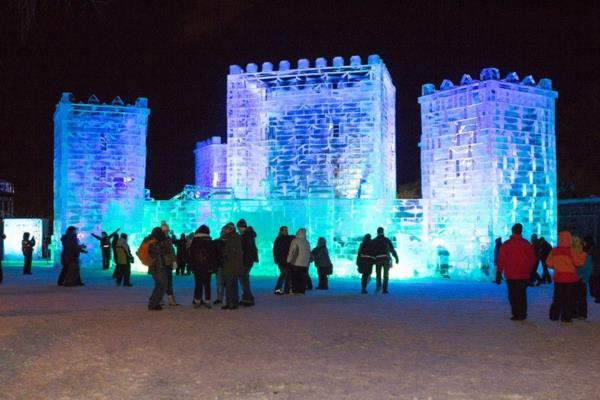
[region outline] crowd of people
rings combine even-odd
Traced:
[[[154,280],[154,288],[148,302],[148,310],[161,310],[165,305],[178,306],[173,289],[173,271],[178,275],[194,275],[194,292],[192,303],[195,308],[209,308],[222,303],[221,309],[235,309],[241,306],[252,307],[255,303],[250,280],[251,268],[259,261],[255,230],[241,218],[235,225],[231,222],[224,225],[214,240],[208,226],[202,225],[192,234],[175,236],[165,221],[145,238],[136,253]],[[500,284],[505,278],[513,321],[518,321],[527,319],[527,287],[554,283],[553,299],[549,309],[549,318],[554,321],[571,322],[574,318],[586,319],[588,315],[587,292],[600,304],[600,246],[595,245],[592,236],[587,236],[582,240],[566,231],[559,232],[557,247],[553,248],[543,237],[532,236],[530,242],[522,237],[522,224],[514,224],[510,238],[504,244],[501,238],[496,239],[494,254],[496,269],[495,283]],[[325,237],[318,238],[316,247],[311,248],[304,228],[298,229],[295,235],[290,235],[287,226],[281,226],[273,245],[273,260],[280,270],[274,289],[274,295],[301,295],[314,288],[308,267],[314,262],[318,277],[317,290],[328,290],[333,267]],[[376,292],[389,293],[389,270],[393,267],[392,258],[398,263],[398,256],[391,240],[384,235],[384,228],[379,227],[375,238],[365,234],[357,253],[356,263],[361,279],[361,293],[366,295],[374,266],[376,274]],[[117,286],[131,287],[131,267],[134,257],[127,241],[128,236],[118,229],[110,234],[91,235],[100,242],[103,270],[109,269],[112,257],[115,263],[113,275]],[[79,255],[88,251],[79,241],[76,227],[70,226],[62,237],[61,270],[57,282],[58,286],[83,286],[79,265]],[[21,242],[24,259],[23,274],[30,274],[35,238],[25,231]],[[216,279],[216,298],[212,301],[211,282],[213,274]],[[0,251],[3,250],[4,233],[0,231]],[[3,278],[0,257],[0,284]],[[555,270],[552,279],[549,269]],[[541,264],[542,274],[537,273]]]

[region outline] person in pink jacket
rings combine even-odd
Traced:
[[[561,322],[572,322],[572,313],[574,308],[575,294],[576,286],[579,280],[576,268],[584,266],[587,254],[583,251],[579,252],[573,251],[572,246],[572,237],[569,231],[560,231],[558,237],[558,247],[553,249],[546,260],[547,265],[554,270],[554,287],[553,300],[549,312],[549,316],[552,321],[556,321],[560,318]]]
[[[500,249],[497,265],[497,271],[504,274],[507,284],[509,301],[511,305],[512,316],[510,319],[516,321],[524,320],[527,316],[527,298],[526,291],[532,268],[536,259],[533,247],[527,240],[522,237],[522,232],[523,228],[521,224],[515,224],[512,228],[512,235],[510,239],[503,243]]]

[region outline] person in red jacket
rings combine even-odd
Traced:
[[[531,272],[531,268],[535,261],[535,256],[533,247],[527,240],[523,239],[522,234],[523,228],[521,224],[515,224],[512,228],[512,235],[510,239],[503,243],[500,249],[497,266],[498,272],[503,273],[507,282],[509,302],[510,302],[512,314],[511,320],[524,320],[527,316],[527,300],[526,291]]]
[[[549,312],[549,316],[552,321],[556,321],[560,318],[562,322],[572,322],[572,314],[574,307],[576,286],[579,280],[576,268],[581,267],[585,264],[587,254],[583,251],[577,252],[572,250],[572,237],[569,231],[561,231],[558,235],[558,247],[552,249],[546,260],[546,264],[555,271],[554,276],[554,287],[553,300]]]

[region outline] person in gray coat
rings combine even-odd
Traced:
[[[304,294],[306,289],[306,285],[308,273],[308,268],[311,257],[310,245],[306,238],[306,230],[303,228],[299,228],[295,237],[291,243],[287,258],[287,262],[290,266],[292,273],[292,290],[291,294]]]

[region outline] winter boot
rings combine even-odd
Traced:
[[[179,305],[175,300],[174,295],[168,295],[167,298],[168,298],[169,306],[173,307],[175,306],[179,306]]]

